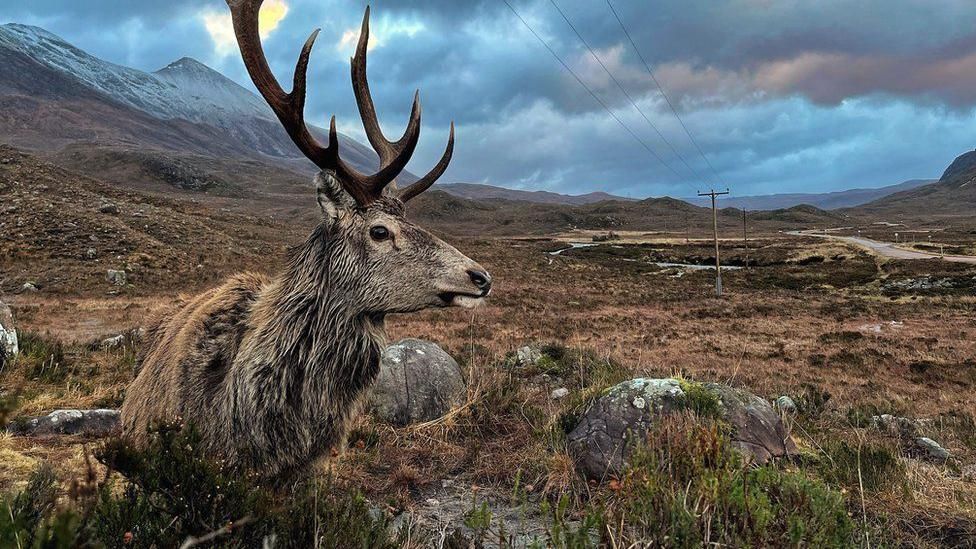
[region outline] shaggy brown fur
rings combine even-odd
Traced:
[[[449,245],[405,220],[400,200],[386,196],[364,208],[356,206],[330,173],[318,176],[319,198],[326,217],[310,237],[294,251],[284,272],[272,278],[251,274],[237,275],[219,287],[199,295],[149,329],[141,369],[128,390],[122,410],[124,432],[138,442],[144,441],[147,426],[158,420],[192,422],[201,433],[207,452],[233,465],[270,477],[284,477],[303,470],[341,444],[357,405],[376,376],[385,338],[384,315],[479,301],[489,292],[490,278],[484,269]],[[390,237],[377,240],[373,228],[386,227]]]

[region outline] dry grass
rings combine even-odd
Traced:
[[[461,360],[469,376],[469,398],[465,404],[440,421],[398,430],[367,418],[350,437],[350,449],[330,467],[350,487],[361,489],[372,500],[399,509],[424,510],[424,502],[448,491],[466,498],[509,499],[517,486],[533,501],[554,501],[562,493],[571,494],[571,513],[582,513],[589,501],[609,488],[588,486],[574,474],[559,423],[597,389],[625,377],[681,375],[690,379],[725,381],[770,398],[787,393],[803,403],[823,399],[797,420],[795,434],[811,461],[797,466],[815,472],[834,459],[828,450],[843,441],[854,448],[886,448],[904,468],[903,479],[862,494],[862,486],[837,480],[858,520],[866,518],[872,528],[887,524],[905,544],[937,544],[976,532],[976,486],[961,479],[960,470],[976,463],[976,405],[971,397],[976,380],[976,317],[976,297],[957,295],[884,295],[880,290],[881,280],[918,275],[920,265],[882,261],[851,249],[839,249],[814,241],[769,239],[753,243],[752,258],[762,258],[764,267],[725,272],[726,297],[711,296],[711,273],[634,268],[633,262],[654,253],[699,260],[708,246],[673,242],[621,248],[613,254],[577,252],[555,257],[543,253],[557,246],[550,241],[464,240],[459,247],[485,265],[497,280],[491,306],[471,312],[448,310],[391,318],[390,338],[409,336],[435,340]],[[20,413],[39,413],[62,407],[87,407],[117,403],[131,374],[124,356],[116,352],[92,351],[79,342],[65,349],[71,367],[64,376],[49,380],[23,362],[1,374],[4,390],[21,392]],[[178,297],[171,295],[137,298],[82,295],[63,299],[21,296],[12,303],[22,327],[68,341],[84,342],[139,323],[149,312]],[[922,433],[942,443],[954,457],[944,466],[908,458],[910,442],[855,423],[850,419],[868,411],[935,420]],[[32,460],[54,460],[63,478],[81,462],[78,441],[20,441],[4,437],[0,450],[18,465],[0,470],[5,488],[23,482]],[[557,342],[572,351],[618,366],[593,373],[578,365],[550,372],[511,370],[505,355],[530,342]],[[570,388],[570,397],[554,402],[548,395],[556,387]],[[951,266],[952,276],[975,276],[976,270]],[[826,257],[824,262],[796,265],[797,258]]]

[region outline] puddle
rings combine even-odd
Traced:
[[[712,265],[684,264],[685,263],[655,262],[654,265],[664,268],[676,268],[690,270],[714,270],[716,266]],[[729,266],[723,265],[721,270],[739,270],[743,268],[740,266]]]
[[[570,250],[582,248],[594,247],[600,245],[597,243],[592,243],[570,242],[569,247],[550,252],[547,254],[553,256],[560,255],[564,252]]]

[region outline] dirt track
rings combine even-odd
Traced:
[[[807,236],[844,241],[865,248],[882,256],[897,259],[942,259],[946,261],[971,264],[976,264],[976,256],[943,255],[917,251],[897,247],[894,243],[878,241],[861,237],[826,234],[812,231],[791,231],[787,234],[798,236]]]

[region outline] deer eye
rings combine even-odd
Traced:
[[[369,233],[372,239],[376,241],[382,241],[388,239],[390,236],[390,232],[386,227],[382,226],[375,226],[371,227]]]

